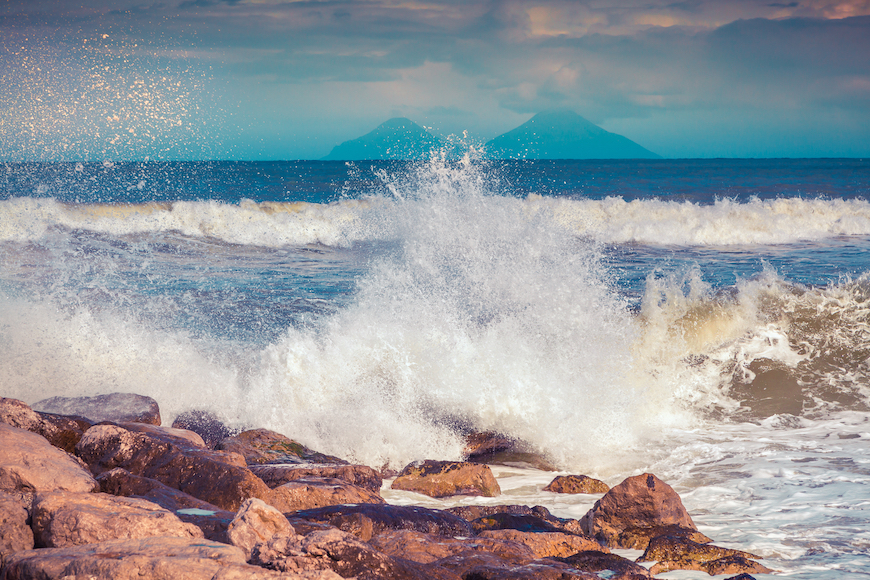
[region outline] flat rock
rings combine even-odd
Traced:
[[[98,490],[99,486],[90,473],[74,458],[65,452],[53,446],[43,437],[37,434],[2,423],[0,423],[0,490],[25,499],[25,503],[29,505],[35,493],[45,491],[58,491],[89,492]]]
[[[383,483],[381,475],[373,469],[365,465],[301,463],[302,464],[275,464],[249,465],[252,472],[263,480],[270,488],[274,488],[294,480],[312,478],[332,478],[342,480],[356,486],[379,492]]]
[[[272,503],[286,512],[292,512],[342,504],[381,504],[386,503],[377,491],[355,486],[339,479],[323,478],[318,479],[309,478],[293,480],[274,489]]]
[[[203,533],[196,526],[182,522],[173,513],[145,500],[133,498],[125,498],[99,493],[82,493],[58,491],[41,493],[37,495],[32,508],[32,525],[36,546],[58,548],[122,539],[133,539],[156,536],[172,536],[186,538],[203,538]]]
[[[42,400],[32,405],[33,410],[62,415],[70,415],[83,417],[95,423],[106,421],[149,423],[155,425],[161,425],[159,406],[153,398],[131,393],[113,393],[88,397],[54,397]]]
[[[207,411],[197,410],[190,410],[182,413],[177,416],[172,423],[172,428],[184,429],[192,431],[198,434],[204,441],[206,446],[213,449],[224,439],[238,434],[241,430],[231,428],[224,424],[217,415]]]
[[[567,533],[584,536],[586,535],[578,520],[566,518],[558,518],[552,515],[547,508],[540,506],[531,507],[523,505],[491,505],[485,506],[475,505],[451,507],[445,510],[470,522],[482,518],[498,514],[530,515],[538,517],[560,531]]]
[[[314,451],[295,441],[279,433],[265,429],[255,429],[242,432],[234,436],[225,438],[215,448],[238,453],[243,456],[248,464],[264,464],[275,463],[279,464],[312,463],[346,464],[346,461]]]
[[[606,548],[602,548],[597,542],[585,537],[559,532],[526,532],[513,529],[501,529],[497,530],[486,530],[479,533],[478,538],[505,540],[521,544],[529,548],[536,558],[559,557],[566,557],[582,551],[600,551],[609,552]]]
[[[226,534],[229,524],[236,514],[167,486],[156,480],[134,475],[121,468],[115,468],[96,477],[102,491],[108,494],[125,497],[133,497],[144,499],[172,512],[182,521],[195,525],[201,529],[207,539],[229,544]]]
[[[486,552],[479,552],[471,554],[465,553],[441,559],[434,563],[440,567],[445,568],[461,576],[465,580],[572,580],[580,578],[587,580],[601,580],[601,577],[574,569],[569,565],[550,559],[517,562],[510,559],[505,559]]]
[[[333,573],[309,573],[290,575],[246,564],[244,552],[236,547],[200,539],[189,539],[169,537],[151,537],[142,539],[120,540],[63,548],[57,548],[23,551],[10,556],[3,570],[2,580],[62,579],[115,580],[244,580],[279,579],[336,580],[340,578]]]
[[[606,577],[612,580],[637,580],[650,578],[650,572],[645,568],[627,559],[615,554],[598,551],[582,551],[573,555],[558,559],[581,571],[595,574],[599,577]],[[603,571],[607,576],[602,575]]]
[[[609,547],[625,547],[618,543],[620,534],[626,529],[674,525],[693,530],[697,529],[683,505],[679,496],[670,486],[651,473],[628,478],[607,492],[581,520],[587,534]]]
[[[636,549],[645,550],[649,544],[651,539],[661,536],[674,536],[680,538],[685,538],[701,544],[710,543],[711,539],[700,532],[696,530],[671,524],[673,525],[645,527],[632,527],[621,531],[616,541],[616,544],[627,549]]]
[[[472,529],[478,534],[486,530],[516,530],[526,532],[559,532],[560,530],[545,520],[534,515],[522,514],[500,513],[496,513],[491,515],[481,517],[471,522]]]
[[[743,572],[770,573],[771,570],[754,561],[761,558],[747,552],[695,542],[685,537],[671,536],[659,536],[651,539],[644,553],[637,561],[642,562],[657,561],[650,571],[654,574],[675,570],[696,570],[708,572],[712,575]]]
[[[34,538],[31,528],[28,524],[28,512],[23,502],[15,496],[0,492],[0,567],[8,556],[19,551],[32,549],[34,545]]]
[[[389,530],[411,530],[441,536],[472,536],[473,532],[468,522],[457,516],[444,511],[414,506],[399,506],[387,504],[362,504],[334,506],[297,512],[293,516],[293,522],[297,519],[325,523],[338,527],[342,520],[351,516],[363,515],[372,522],[373,535],[377,535]]]
[[[412,491],[437,498],[459,495],[474,495],[488,497],[495,497],[501,494],[499,486],[488,466],[465,462],[456,462],[427,460],[413,463],[405,467],[391,485],[392,489]]]
[[[229,525],[227,535],[231,544],[244,550],[248,559],[256,545],[265,543],[276,537],[287,536],[296,537],[295,531],[285,516],[275,508],[256,498],[251,498],[245,501]]]
[[[556,493],[573,494],[602,494],[607,493],[610,489],[607,484],[599,480],[583,475],[568,475],[564,476],[557,476],[542,490]]]
[[[269,503],[275,501],[280,504],[281,498],[274,498],[272,490],[246,468],[236,464],[239,460],[238,456],[231,453],[211,450],[177,437],[152,433],[131,431],[117,425],[96,425],[86,432],[76,449],[78,454],[89,466],[94,473],[101,473],[119,467],[135,475],[150,478],[226,510],[235,512],[245,500],[251,497],[257,497]],[[276,505],[279,509],[283,509],[282,505]]]
[[[537,558],[532,549],[522,543],[495,537],[454,538],[423,533],[411,530],[388,530],[371,539],[370,544],[377,549],[391,556],[405,558],[419,563],[428,564],[444,558],[466,554],[485,552],[492,554],[503,560],[508,560],[516,564],[522,564]]]

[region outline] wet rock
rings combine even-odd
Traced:
[[[754,577],[749,574],[745,573],[742,573],[725,579],[726,580],[756,580]]]
[[[0,491],[0,567],[8,555],[19,551],[32,549],[34,545],[34,537],[28,522],[29,515],[24,503],[20,499]]]
[[[301,463],[303,464],[275,464],[253,465],[248,466],[252,472],[263,480],[270,488],[274,488],[294,480],[312,478],[332,478],[342,480],[356,486],[379,492],[383,484],[383,480],[380,474],[372,468],[362,465]]]
[[[195,410],[183,412],[176,417],[172,424],[172,428],[185,429],[197,433],[203,440],[206,446],[213,449],[223,440],[238,434],[241,430],[233,429],[227,426],[215,415],[207,411]]]
[[[152,537],[143,539],[121,540],[63,548],[53,548],[19,552],[10,556],[3,570],[3,580],[61,579],[120,580],[242,580],[280,579],[338,580],[334,574],[313,573],[290,576],[246,564],[243,551],[236,547],[200,539],[189,539],[169,537]]]
[[[102,492],[123,497],[134,497],[152,502],[174,513],[181,521],[195,525],[201,529],[207,539],[224,543],[229,543],[226,533],[229,525],[235,514],[203,501],[181,491],[167,486],[156,480],[134,475],[121,468],[117,468],[101,474],[96,478]]]
[[[517,439],[499,433],[491,432],[472,432],[466,436],[466,445],[464,451],[465,461],[475,463],[504,465],[523,468],[532,468],[547,471],[556,471],[555,467],[545,455],[535,450],[532,445]]]
[[[131,393],[112,393],[89,397],[54,397],[42,400],[32,405],[33,410],[62,415],[83,417],[94,423],[106,421],[147,423],[160,426],[161,421],[158,403],[153,398]]]
[[[657,561],[650,570],[652,575],[673,570],[696,570],[708,572],[712,575],[720,574],[746,572],[769,573],[771,570],[754,561],[760,557],[746,552],[695,542],[685,537],[671,536],[659,536],[652,539],[638,562]]]
[[[502,513],[497,513],[479,518],[471,522],[472,529],[478,534],[486,530],[515,530],[532,533],[541,532],[560,532],[560,530],[545,520],[533,515]]]
[[[244,550],[247,558],[249,558],[254,547],[258,544],[265,543],[277,536],[296,536],[295,531],[285,516],[273,507],[266,504],[261,500],[252,497],[244,502],[228,527],[227,535],[230,543]]]
[[[581,578],[588,580],[601,580],[600,577],[573,569],[569,565],[549,559],[545,560],[519,561],[512,559],[506,559],[484,552],[470,554],[460,554],[439,560],[435,564],[459,575],[465,580],[565,580]]]
[[[130,431],[145,433],[165,439],[174,440],[183,445],[192,445],[196,447],[206,447],[202,438],[194,432],[189,430],[143,423],[127,422],[116,422],[115,424]],[[245,465],[237,456],[232,462],[241,466]]]
[[[586,535],[578,520],[554,517],[544,506],[537,506],[531,507],[523,505],[497,505],[493,506],[458,506],[444,510],[466,520],[471,521],[496,514],[532,515],[542,519],[560,531],[567,533],[579,535]]]
[[[583,551],[559,560],[579,570],[595,574],[599,577],[606,577],[612,580],[637,580],[650,578],[650,572],[645,568],[627,559],[615,554],[598,551]]]
[[[265,429],[256,429],[243,432],[231,437],[226,438],[217,445],[216,449],[235,452],[241,454],[249,465],[275,463],[279,464],[312,463],[346,464],[346,461],[314,451],[295,441],[281,434]]]
[[[77,446],[77,452],[95,474],[120,467],[135,475],[150,478],[226,510],[235,512],[246,499],[255,496],[271,504],[275,499],[272,491],[246,468],[235,464],[239,457],[225,452],[210,450],[173,436],[131,431],[116,425],[96,425],[87,431]]]
[[[431,563],[441,559],[459,555],[486,552],[494,555],[503,560],[509,560],[514,563],[526,563],[536,558],[534,551],[522,543],[495,537],[455,538],[422,533],[411,530],[388,530],[371,539],[370,544],[377,549],[391,556],[400,557],[424,564]]]
[[[478,538],[505,540],[521,544],[529,548],[533,553],[535,558],[558,557],[566,557],[581,551],[598,551],[609,552],[606,548],[602,548],[597,542],[585,537],[559,532],[527,532],[514,529],[498,529],[496,530],[486,530],[479,533]]]
[[[342,480],[325,478],[319,479],[310,478],[294,480],[278,487],[273,490],[272,503],[286,512],[292,512],[342,504],[381,504],[385,503],[383,499],[378,492],[352,485]]]
[[[701,544],[708,543],[713,540],[696,530],[675,525],[668,525],[666,526],[640,527],[627,528],[620,533],[615,544],[627,549],[638,549],[642,550],[646,549],[649,544],[650,540],[659,536],[671,536],[688,539]]]
[[[487,497],[494,497],[500,495],[500,489],[496,480],[488,466],[464,462],[456,462],[427,460],[422,462],[413,463],[406,466],[392,484],[390,488],[420,493],[436,498],[447,497],[457,495],[475,495]]]
[[[64,547],[95,543],[118,539],[132,539],[156,536],[171,536],[187,538],[202,538],[203,534],[196,526],[182,522],[174,514],[148,501],[134,498],[123,498],[100,493],[82,493],[58,491],[37,494],[32,510],[32,526],[36,547]]]
[[[33,432],[43,436],[53,445],[72,454],[75,445],[81,437],[82,433],[90,427],[91,423],[84,418],[67,417],[45,413],[38,413],[21,401],[9,398],[0,398],[0,422],[25,430]]]
[[[293,514],[293,522],[297,519],[313,521],[338,526],[334,523],[354,514],[360,514],[371,520],[373,528],[373,535],[377,535],[389,530],[412,530],[424,533],[442,536],[472,536],[473,532],[468,522],[459,517],[444,511],[414,506],[399,506],[387,504],[362,504],[360,505],[344,505],[301,511]]]
[[[674,525],[695,530],[697,529],[676,492],[668,485],[653,474],[643,474],[638,476],[630,477],[608,491],[580,521],[587,534],[609,547],[624,547],[617,542],[620,535],[625,529]]]
[[[569,475],[565,476],[557,476],[542,490],[556,493],[573,494],[602,494],[607,493],[610,489],[607,484],[599,480],[583,475]]]
[[[99,490],[98,484],[92,476],[75,458],[53,446],[42,436],[0,422],[0,490],[23,499],[26,505],[30,504],[35,493],[43,491],[54,491],[59,490],[79,492],[89,492]]]

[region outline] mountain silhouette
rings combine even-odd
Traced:
[[[334,147],[324,160],[374,160],[385,159],[402,160],[428,158],[433,149],[440,149],[444,143],[422,127],[406,118],[392,118],[380,125],[372,131],[356,139],[344,142]]]
[[[617,134],[611,133],[590,122],[575,112],[567,110],[553,110],[539,113],[522,125],[495,138],[487,143],[485,147],[486,156],[495,159],[657,159],[661,157],[627,138]]]

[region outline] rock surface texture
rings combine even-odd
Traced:
[[[383,480],[380,474],[372,468],[362,465],[302,463],[303,464],[275,464],[249,465],[252,472],[263,480],[271,489],[295,480],[311,478],[329,478],[342,480],[355,486],[366,488],[372,491],[379,492],[383,484]]]
[[[33,410],[61,415],[84,417],[94,423],[106,421],[148,423],[159,426],[161,422],[159,407],[156,401],[150,397],[129,393],[113,393],[89,397],[54,397],[42,400],[32,405]]]
[[[436,498],[447,497],[457,495],[474,495],[488,497],[495,497],[501,494],[499,486],[488,466],[464,462],[456,462],[427,460],[406,466],[392,484],[390,488],[401,490],[412,491]]]
[[[7,557],[16,552],[32,549],[34,545],[33,533],[28,522],[28,513],[24,503],[16,497],[0,492],[0,566]]]
[[[280,512],[259,499],[251,498],[244,503],[229,525],[227,535],[231,544],[244,550],[246,557],[250,558],[251,553],[255,546],[265,543],[276,537],[296,537],[295,531],[285,516]]]
[[[222,450],[229,451],[241,454],[249,465],[255,464],[284,463],[288,464],[299,463],[317,463],[346,464],[343,460],[314,451],[295,441],[279,433],[265,429],[252,429],[222,440],[215,448]]]
[[[565,476],[558,476],[545,487],[542,490],[556,493],[575,494],[602,494],[607,493],[610,489],[607,484],[599,480],[583,475],[569,475]]]

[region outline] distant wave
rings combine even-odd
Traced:
[[[356,242],[393,237],[391,223],[407,204],[432,204],[415,210],[439,211],[434,200],[397,200],[381,196],[326,204],[298,202],[256,202],[245,200],[237,205],[213,201],[124,204],[70,204],[51,199],[21,198],[0,201],[0,241],[34,241],[54,229],[83,230],[119,236],[174,232],[187,236],[217,239],[227,243],[273,247],[313,244],[342,247]],[[531,219],[550,219],[565,228],[566,232],[608,243],[631,243],[691,246],[716,246],[788,243],[848,235],[870,235],[870,203],[862,199],[839,200],[789,198],[740,202],[724,199],[711,205],[655,200],[626,201],[618,196],[599,200],[568,199],[533,195],[523,199],[488,196],[485,203],[516,205]]]

